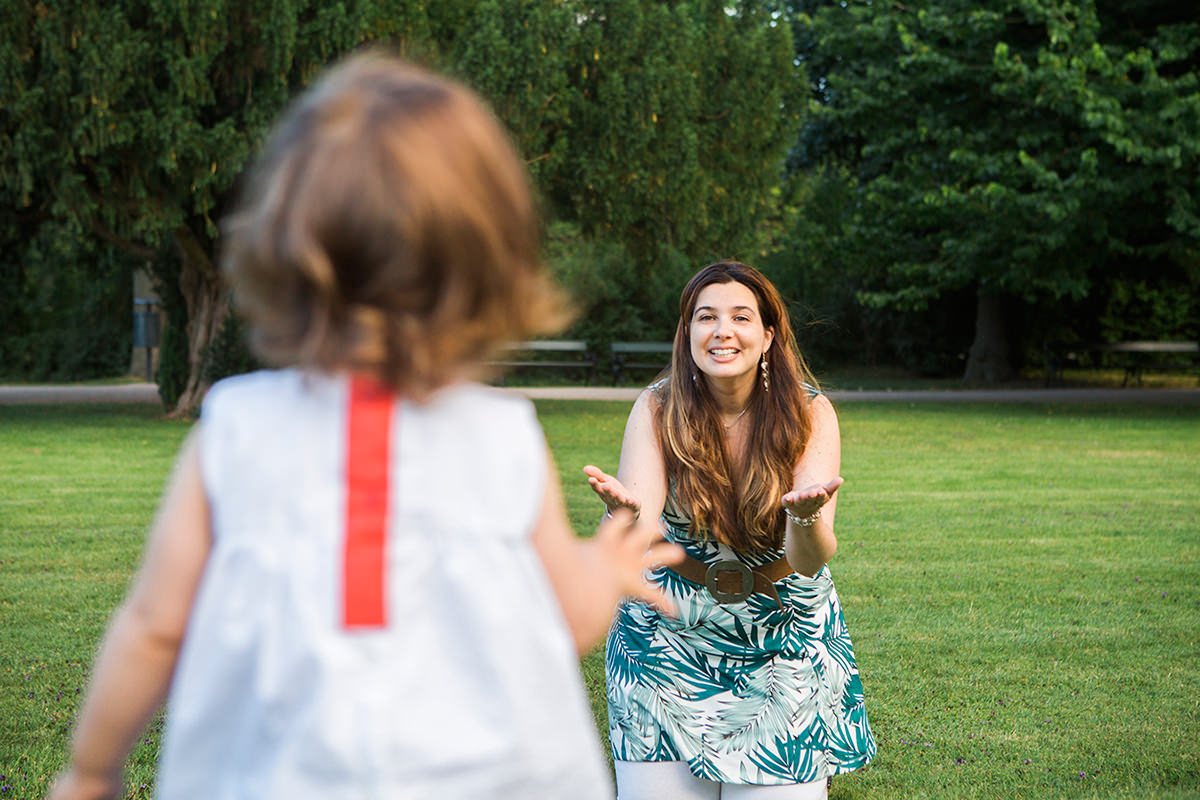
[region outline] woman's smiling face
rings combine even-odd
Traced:
[[[688,325],[691,355],[698,369],[712,379],[737,379],[749,374],[752,379],[762,355],[770,347],[774,330],[764,327],[756,296],[749,287],[735,281],[709,284],[699,292]]]

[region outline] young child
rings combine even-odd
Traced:
[[[166,491],[139,575],[104,641],[76,727],[70,765],[50,793],[54,800],[118,796],[123,762],[134,740],[171,687],[157,789],[160,798],[610,798],[610,783],[578,669],[578,653],[599,640],[621,595],[667,602],[641,579],[648,564],[677,561],[683,552],[622,511],[586,542],[572,536],[540,426],[528,401],[468,380],[498,346],[559,325],[557,298],[538,267],[538,226],[526,175],[505,134],[475,96],[461,86],[381,55],[353,57],[304,94],[279,123],[254,174],[241,209],[228,224],[222,264],[261,356],[285,368],[230,379],[213,386]]]

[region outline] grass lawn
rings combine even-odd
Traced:
[[[831,565],[857,651],[880,755],[866,770],[834,780],[832,798],[1192,798],[1200,796],[1200,407],[853,403],[841,407],[845,478],[838,514],[840,548]],[[138,559],[142,538],[186,423],[160,420],[155,408],[132,406],[0,406],[0,765],[0,798],[38,798],[65,756],[66,737],[98,638]],[[577,531],[591,531],[599,510],[579,472],[586,462],[614,469],[628,403],[538,401],[538,409],[565,485],[569,515]],[[131,760],[129,797],[148,797],[159,733],[153,728]],[[603,661],[598,650],[584,658],[584,673],[603,732]]]

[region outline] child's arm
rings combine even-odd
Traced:
[[[561,491],[551,457],[547,454],[550,463],[541,515],[533,533],[533,543],[544,564],[580,653],[586,652],[604,636],[609,627],[613,610],[622,597],[635,596],[657,605],[669,613],[673,610],[668,599],[644,580],[644,570],[656,564],[679,563],[684,554],[680,546],[663,541],[655,519],[630,525],[634,518],[628,509],[622,508],[603,520],[592,540],[580,540],[574,534],[565,515]]]
[[[128,597],[115,615],[95,663],[73,737],[71,763],[49,793],[52,800],[113,797],[120,793],[122,768],[128,751],[166,695],[197,588],[211,545],[208,504],[202,486],[197,441],[198,425],[186,441],[151,531],[142,566]]]

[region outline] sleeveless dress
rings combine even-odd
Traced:
[[[465,384],[440,391],[426,404],[384,399],[392,406],[385,548],[380,559],[386,622],[376,627],[347,628],[342,615],[345,526],[348,378],[281,370],[238,377],[214,385],[205,401],[200,432],[201,475],[211,509],[213,543],[170,693],[157,796],[173,798],[501,798],[612,798],[611,784],[578,668],[576,649],[530,537],[550,475],[543,436],[529,401],[493,389]]]
[[[619,607],[606,642],[607,699],[613,759],[631,761],[685,761],[693,775],[729,784],[778,785],[809,782],[863,767],[877,751],[867,719],[862,688],[847,627],[827,565],[811,578],[794,572],[774,584],[783,606],[759,592],[743,601],[719,604],[705,587],[686,580],[666,567],[652,572],[650,580],[674,601],[678,617],[663,615],[643,601],[627,600]],[[662,517],[667,540],[679,543],[691,557],[708,564],[735,558],[753,570],[783,557],[783,549],[749,556],[711,540],[695,539],[689,532],[689,521],[669,503]]]

